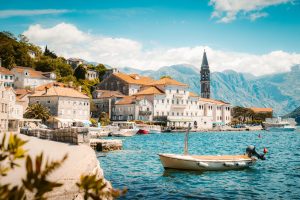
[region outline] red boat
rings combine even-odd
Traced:
[[[148,130],[144,129],[139,129],[137,133],[138,134],[148,134],[150,132]]]

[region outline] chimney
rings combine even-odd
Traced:
[[[82,86],[78,86],[78,91],[81,92],[82,90]]]
[[[43,94],[47,94],[48,90],[48,87],[45,87],[45,93]]]

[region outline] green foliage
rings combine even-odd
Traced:
[[[259,124],[263,122],[267,118],[271,118],[272,116],[272,112],[262,113],[258,113],[252,112],[254,111],[249,108],[241,107],[239,106],[237,106],[232,109],[232,115],[233,117],[232,124],[244,123],[251,124]]]
[[[168,75],[163,75],[165,76],[161,76],[160,79],[167,78],[173,79],[172,78],[172,77]]]
[[[35,47],[32,44],[28,43],[28,39],[25,36],[21,35],[19,36],[19,40],[12,34],[8,32],[0,32],[0,56],[2,60],[2,65],[7,68],[10,69],[14,66],[16,65],[28,67],[32,67],[34,63],[34,59],[33,59],[29,56],[28,51],[31,50],[35,52],[37,54],[41,53],[39,52],[39,48]]]
[[[4,134],[0,146],[0,152],[1,150],[0,159],[0,175],[2,176],[6,176],[9,170],[15,168],[13,167],[20,166],[15,162],[18,160],[22,158],[24,158],[25,154],[26,151],[23,148],[23,147],[26,142],[18,138],[17,135],[14,135],[10,134],[7,145],[6,142],[6,134]],[[8,161],[6,162],[10,165],[7,166],[3,165],[4,161]]]
[[[45,199],[44,195],[48,192],[52,191],[55,188],[62,186],[63,184],[47,180],[47,176],[48,176],[54,171],[60,167],[63,162],[67,159],[67,155],[65,155],[62,159],[58,161],[54,161],[50,162],[47,159],[44,169],[42,169],[43,163],[43,153],[42,153],[36,157],[35,162],[33,162],[30,156],[27,156],[26,161],[26,168],[27,174],[26,179],[22,179],[23,186],[29,191],[33,193],[34,192],[35,192],[35,196],[34,194],[35,199],[39,199],[40,200]]]
[[[108,114],[104,112],[103,112],[100,114],[99,121],[100,122],[102,126],[106,126],[109,125],[110,121]]]
[[[51,116],[49,109],[38,103],[34,104],[33,104],[27,107],[26,111],[24,115],[25,118],[40,119],[44,122]]]
[[[53,58],[46,56],[41,56],[40,60],[38,60],[35,64],[35,69],[39,71],[48,72],[55,71],[57,77],[65,77],[73,74],[73,72],[72,67],[65,62],[64,58],[61,57],[53,59]]]
[[[47,56],[51,58],[56,59],[57,57],[57,55],[53,52],[48,49],[47,46],[45,47],[44,56]]]
[[[84,193],[84,200],[91,199],[95,200],[99,200],[104,199],[102,198],[108,199],[111,197],[115,198],[120,197],[120,196],[125,194],[127,191],[126,189],[122,190],[116,190],[112,188],[108,190],[106,187],[107,185],[104,180],[105,179],[99,178],[97,178],[96,175],[82,175],[79,182],[77,183],[76,184],[80,190],[82,190]]]
[[[80,65],[75,69],[74,74],[74,75],[77,79],[78,80],[84,80],[87,72],[86,68],[82,65]]]
[[[103,76],[107,70],[107,68],[102,64],[98,64],[95,68],[94,66],[94,70],[96,70],[98,72],[99,76],[99,80],[101,81]]]
[[[91,118],[90,120],[93,126],[97,126],[97,122],[98,124],[97,119]]]

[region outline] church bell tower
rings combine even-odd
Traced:
[[[210,98],[210,72],[207,58],[205,50],[204,50],[202,62],[200,73],[201,92],[201,97],[204,98]]]

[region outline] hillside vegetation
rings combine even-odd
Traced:
[[[97,80],[90,81],[84,79],[84,74],[74,71],[72,67],[66,62],[66,58],[57,55],[53,52],[46,46],[45,50],[43,50],[39,47],[33,44],[23,35],[15,36],[11,33],[3,31],[5,32],[0,32],[0,57],[2,61],[2,66],[8,69],[12,69],[14,66],[18,66],[29,67],[39,71],[48,72],[55,72],[57,76],[57,81],[65,83],[73,82],[73,86],[82,86],[82,91],[90,96],[94,85],[101,81],[96,79]],[[87,68],[93,69],[97,71],[102,74],[106,71],[106,67],[102,64],[99,64],[96,66],[89,64]],[[33,58],[29,56],[29,51],[34,52],[36,56]]]

